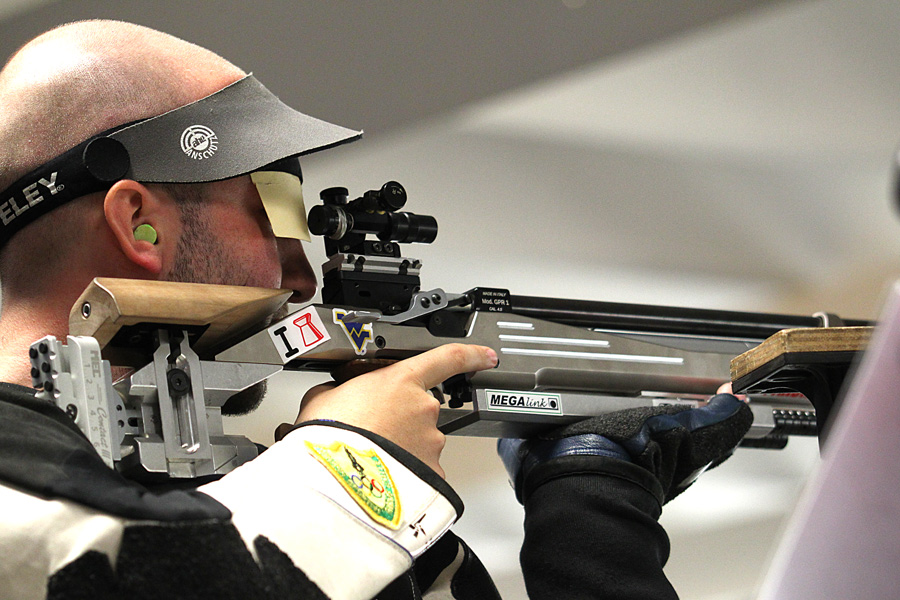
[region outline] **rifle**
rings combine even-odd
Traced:
[[[492,346],[501,359],[497,369],[453,378],[432,391],[443,404],[438,426],[447,434],[524,438],[549,428],[620,409],[665,404],[701,405],[723,382],[733,381],[736,392],[752,394],[753,424],[744,445],[782,449],[791,435],[819,435],[854,355],[863,349],[872,329],[864,321],[841,321],[833,315],[795,316],[516,296],[503,289],[480,287],[458,295],[420,287],[421,260],[401,256],[401,244],[434,242],[438,228],[434,217],[403,212],[407,196],[400,183],[390,182],[349,202],[346,188],[330,188],[320,193],[323,203],[309,211],[310,232],[324,237],[328,259],[323,267],[322,303],[308,305],[264,327],[258,324],[285,302],[291,292],[240,287],[96,279],[72,308],[68,346],[50,337],[37,341],[31,350],[35,388],[70,414],[110,465],[132,474],[195,477],[226,472],[256,455],[256,447],[243,437],[223,435],[220,410],[229,397],[283,370],[328,371],[339,381],[452,341]],[[133,367],[137,371],[113,386],[109,365]]]

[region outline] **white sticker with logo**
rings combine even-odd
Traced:
[[[562,414],[560,395],[556,394],[499,390],[485,390],[485,402],[488,410],[536,414]]]
[[[365,324],[347,321],[348,312],[342,309],[336,308],[333,311],[333,322],[341,326],[348,339],[352,344],[357,355],[365,355],[368,342],[374,340],[374,335],[373,326],[370,322]]]
[[[184,130],[181,136],[180,141],[181,148],[184,153],[191,158],[197,160],[207,159],[214,155],[218,149],[218,139],[216,134],[208,127],[201,125],[192,125]]]
[[[314,307],[309,307],[292,315],[269,328],[268,333],[274,344],[279,351],[283,361],[287,362],[307,352],[329,340],[330,336]]]

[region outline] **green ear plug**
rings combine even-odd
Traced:
[[[147,224],[141,224],[133,231],[135,240],[140,241],[146,241],[156,245],[157,239],[157,233],[151,225]]]

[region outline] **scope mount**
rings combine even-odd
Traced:
[[[420,260],[401,256],[400,243],[431,243],[437,236],[437,222],[434,217],[399,211],[406,203],[406,191],[399,182],[389,181],[378,190],[370,190],[357,199],[348,202],[348,189],[339,187],[325,189],[319,194],[323,204],[311,208],[308,220],[311,233],[325,237],[325,248],[328,259],[322,266],[323,274],[322,300],[324,304],[341,305],[377,310],[385,315],[394,315],[409,310],[420,288]]]

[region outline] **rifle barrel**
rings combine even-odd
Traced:
[[[823,326],[819,317],[731,311],[707,309],[564,299],[514,295],[510,298],[514,314],[575,326],[598,329],[692,335],[763,340],[783,329],[818,327]],[[868,326],[870,322],[858,320],[843,320],[843,326]]]

